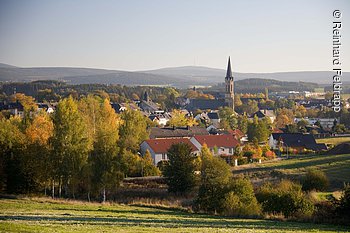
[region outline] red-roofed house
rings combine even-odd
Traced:
[[[190,145],[192,149],[192,152],[195,153],[199,152],[198,148],[191,142],[189,138],[162,138],[158,139],[153,139],[145,140],[140,146],[141,151],[143,155],[145,154],[147,149],[149,150],[152,156],[155,165],[159,164],[157,163],[164,160],[168,160],[167,153],[168,149],[174,144],[182,143],[186,143]]]
[[[193,137],[192,137],[190,141],[200,150],[203,145],[206,144],[210,150],[214,153],[216,153],[215,148],[217,148],[217,154],[220,155],[233,155],[234,151],[235,148],[241,144],[239,142],[233,135],[229,134],[223,134],[219,135],[197,135]]]

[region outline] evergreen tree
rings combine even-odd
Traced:
[[[167,153],[169,160],[169,164],[165,167],[163,175],[166,177],[169,192],[178,193],[186,193],[192,190],[196,184],[195,173],[194,175],[195,169],[195,162],[194,164],[195,157],[192,153],[192,149],[190,145],[185,143],[180,143],[176,144],[173,144],[169,149]]]

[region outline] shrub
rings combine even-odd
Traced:
[[[312,169],[308,169],[306,175],[302,181],[302,186],[303,190],[308,191],[314,190],[318,191],[322,191],[326,190],[329,184],[329,181],[327,177],[323,171]]]
[[[239,178],[232,181],[229,188],[230,191],[225,195],[224,203],[223,204],[224,212],[226,215],[243,216],[258,216],[261,212],[261,208],[255,196],[253,187],[249,179],[245,178]]]
[[[346,184],[344,187],[343,192],[343,194],[340,200],[339,204],[338,211],[341,216],[346,217],[349,219],[350,219],[350,184]]]
[[[282,213],[286,217],[298,216],[309,217],[313,214],[314,207],[311,201],[307,199],[305,194],[302,191],[301,185],[288,180],[282,180],[279,184],[273,185],[270,183],[266,183],[261,186],[256,196],[259,202],[262,206],[264,212],[271,213]]]
[[[276,156],[275,152],[274,152],[270,150],[268,151],[266,151],[264,155],[264,157],[265,157],[269,160],[274,159]]]

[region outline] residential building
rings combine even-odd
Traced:
[[[144,155],[148,149],[156,166],[160,161],[165,161],[169,159],[167,154],[169,149],[173,144],[184,143],[188,144],[191,147],[192,153],[197,154],[199,151],[197,147],[191,142],[189,138],[162,138],[158,139],[153,139],[145,140],[140,146],[141,153]]]

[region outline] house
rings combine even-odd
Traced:
[[[150,130],[150,137],[151,139],[162,138],[190,138],[196,135],[209,135],[208,131],[204,128],[197,126],[190,127],[186,126],[188,127],[166,127],[162,128],[156,127],[151,127]]]
[[[134,103],[111,103],[112,108],[114,109],[116,113],[120,113],[128,109],[129,110],[140,110],[138,106]]]
[[[218,112],[212,112],[214,111],[207,113],[207,115],[210,121],[214,127],[219,128],[220,126],[220,118],[218,114]]]
[[[233,155],[234,153],[234,149],[238,146],[240,145],[239,141],[229,134],[223,134],[219,135],[197,135],[193,137],[192,137],[190,141],[199,149],[197,150],[201,150],[202,146],[205,144],[207,145],[211,152],[217,155]]]
[[[166,113],[160,114],[162,113],[153,113],[155,114],[150,114],[148,117],[151,121],[156,122],[159,126],[163,127],[167,124],[171,117],[170,114]]]
[[[303,120],[307,121],[309,125],[314,126],[315,124],[317,125],[319,123],[320,126],[325,129],[332,129],[332,128],[336,123],[340,121],[340,119],[338,118],[295,118],[294,121],[296,123]],[[317,121],[318,123],[316,123]]]
[[[48,104],[44,103],[37,103],[38,109],[39,111],[43,110],[41,111],[46,111],[48,113],[52,113],[54,112],[54,108]]]
[[[255,118],[253,117],[257,116],[259,120],[266,118],[266,117],[270,119],[271,123],[272,123],[276,120],[276,116],[273,111],[274,110],[270,110],[265,109],[257,111],[253,114],[252,114],[251,118]]]
[[[282,147],[283,149],[284,150],[289,151],[287,150],[293,149],[300,153],[304,152],[306,150],[311,150],[316,152],[324,150],[328,150],[325,144],[323,143],[316,143],[314,136],[312,134],[294,133],[272,133],[269,139],[269,144],[270,148],[274,149],[278,149]]]
[[[20,118],[24,117],[24,106],[18,101],[9,103],[4,102],[0,104],[0,111],[6,110],[7,111],[12,115],[22,117]]]
[[[168,160],[168,158],[167,153],[169,149],[173,144],[184,143],[188,144],[191,148],[192,149],[192,153],[197,154],[199,151],[197,147],[191,142],[189,138],[163,138],[159,139],[152,139],[146,140],[140,145],[140,149],[143,156],[145,154],[148,149],[150,152],[155,165],[157,165],[160,161],[164,161]]]

